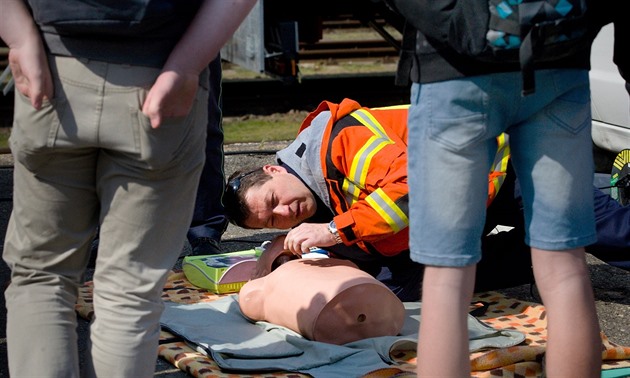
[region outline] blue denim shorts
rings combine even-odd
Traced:
[[[412,260],[429,265],[458,267],[477,263],[481,257],[481,235],[484,226],[489,172],[497,148],[496,137],[503,132],[508,133],[513,165],[521,184],[526,230],[526,244],[543,250],[567,250],[596,242],[592,189],[594,169],[592,153],[590,94],[587,70],[559,70],[536,71],[536,93],[521,97],[521,72],[494,74],[426,84],[413,84],[409,120],[410,247]]]

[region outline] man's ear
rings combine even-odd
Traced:
[[[263,171],[267,174],[272,175],[280,173],[287,173],[287,171],[284,167],[277,165],[275,165],[268,164],[263,166]]]

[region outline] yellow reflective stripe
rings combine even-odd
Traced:
[[[348,176],[343,182],[342,187],[346,194],[346,199],[350,204],[354,204],[360,198],[361,190],[365,188],[366,176],[373,157],[387,145],[395,143],[388,136],[383,128],[373,115],[363,109],[360,109],[351,113],[354,118],[370,130],[374,135],[367,140],[365,144],[361,147],[352,161]],[[366,201],[388,224],[395,233],[408,226],[408,220],[407,216],[394,201],[392,201],[382,189],[378,189],[366,197]]]
[[[353,117],[371,131],[375,135],[368,139],[362,147],[358,151],[351,163],[349,172],[342,185],[342,188],[346,194],[346,201],[350,204],[356,203],[360,196],[361,190],[365,188],[366,177],[373,157],[383,148],[388,144],[394,143],[392,142],[378,121],[368,112],[362,109],[350,113]]]
[[[377,110],[391,110],[408,109],[410,106],[410,104],[405,104],[407,105],[397,105],[382,107],[373,107],[370,109]]]
[[[342,184],[342,188],[345,193],[346,201],[351,205],[360,199],[361,192],[365,187],[366,177],[372,160],[375,155],[387,145],[395,143],[389,137],[378,121],[367,111],[362,108],[351,113],[351,116],[358,121],[374,134],[365,143],[357,152],[350,165],[349,171]]]
[[[506,172],[507,167],[510,153],[510,149],[508,141],[507,134],[503,133],[497,137],[498,146],[497,151],[495,158],[494,171]]]
[[[379,136],[389,141],[389,138],[384,130],[378,121],[368,112],[363,109],[359,109],[350,114],[362,124],[372,131],[374,134]]]
[[[497,176],[492,179],[492,182],[495,188],[495,196],[498,191],[502,185],[505,179],[505,175],[499,175],[501,176]]]
[[[357,201],[358,201],[360,194],[360,189],[351,181],[346,178],[345,177],[342,186],[343,191],[346,193],[346,201],[351,205]]]
[[[371,136],[357,153],[352,161],[348,176],[352,180],[362,189],[364,188],[365,179],[370,162],[375,153],[382,148],[383,144],[380,137],[376,136]]]
[[[509,159],[510,155],[510,151],[509,142],[507,134],[503,133],[497,137],[497,141],[498,145],[497,152],[490,173],[495,172],[506,172]],[[499,193],[498,192],[505,179],[505,174],[500,176],[496,177],[492,181],[495,188],[495,193]]]
[[[378,189],[365,198],[368,203],[389,225],[395,233],[408,226],[408,217],[384,191],[380,187]]]
[[[358,200],[360,195],[360,191],[364,189],[367,175],[373,156],[381,150],[386,145],[391,143],[375,136],[369,139],[366,143],[359,151],[353,160],[349,171],[348,178],[345,178],[342,187],[346,193],[346,200],[351,204]]]

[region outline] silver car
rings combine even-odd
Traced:
[[[602,29],[595,40],[592,47],[590,80],[592,101],[592,115],[593,121],[592,136],[596,154],[601,158],[606,155],[609,160],[622,150],[630,148],[630,99],[625,87],[625,81],[620,75],[617,66],[612,62],[614,37],[613,33],[614,29],[611,23]],[[596,167],[601,171],[607,167]],[[607,172],[611,172],[609,166]]]

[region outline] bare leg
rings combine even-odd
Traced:
[[[564,251],[548,251],[532,248],[532,257],[535,279],[548,315],[548,323],[547,328],[548,340],[546,352],[546,377],[600,377],[602,364],[600,331],[589,273],[583,248]]]
[[[458,378],[470,376],[470,363],[468,337],[467,315],[473,292],[476,265],[458,268],[448,267],[425,266],[422,295],[421,321],[418,348],[417,372],[419,377],[449,377]]]

